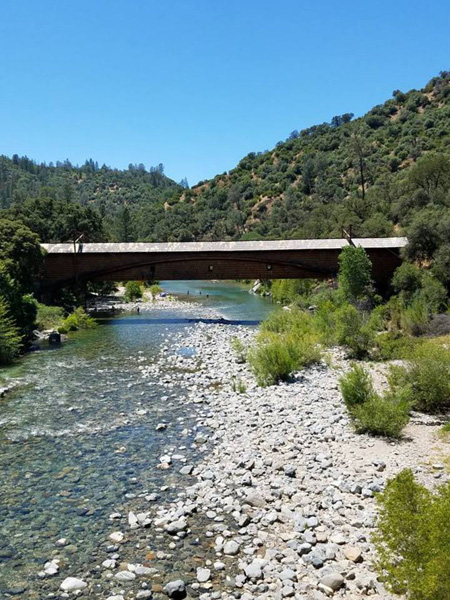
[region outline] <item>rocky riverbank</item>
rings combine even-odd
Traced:
[[[443,465],[439,461],[440,443],[435,435],[437,426],[433,421],[413,420],[403,441],[396,443],[353,434],[338,387],[339,373],[349,365],[336,355],[334,368],[323,363],[298,374],[294,382],[263,389],[256,386],[247,365],[240,362],[231,348],[232,337],[237,337],[247,346],[256,332],[246,327],[198,323],[177,336],[169,336],[159,361],[139,366],[142,378],[156,378],[170,389],[175,377],[189,393],[186,410],[197,415],[194,430],[184,430],[178,445],[168,444],[156,465],[148,465],[171,473],[179,491],[176,500],[168,504],[163,500],[166,485],[159,494],[141,494],[131,497],[126,511],[111,514],[109,525],[105,523],[105,544],[99,550],[95,562],[78,574],[59,567],[58,549],[43,571],[42,578],[58,576],[59,590],[47,596],[67,598],[75,594],[94,598],[123,599],[199,597],[204,600],[241,598],[241,600],[294,598],[304,600],[323,600],[330,596],[354,599],[364,596],[387,599],[391,597],[379,582],[372,563],[374,556],[370,538],[376,515],[375,493],[382,489],[387,479],[403,468],[410,467],[429,485],[446,478]],[[187,462],[185,441],[189,436],[199,459],[192,463]],[[155,435],[165,436],[172,424],[164,421],[157,425]],[[69,543],[60,539],[56,546]]]

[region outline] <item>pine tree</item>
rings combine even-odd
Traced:
[[[13,320],[9,315],[7,305],[2,297],[0,297],[0,365],[10,364],[19,353],[21,340],[18,329]]]

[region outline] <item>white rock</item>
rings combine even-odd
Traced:
[[[80,579],[73,577],[68,577],[60,584],[60,589],[66,592],[72,592],[84,589],[87,587],[87,583]]]

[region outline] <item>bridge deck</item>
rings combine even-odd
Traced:
[[[179,242],[157,243],[138,242],[126,243],[96,243],[76,244],[77,252],[88,253],[157,253],[180,252],[224,252],[257,251],[304,250],[340,250],[350,243],[344,238],[334,239],[281,240],[253,241],[230,241],[208,242]],[[367,249],[399,249],[406,245],[407,239],[403,237],[392,237],[388,238],[354,238],[353,243],[357,246],[361,246]],[[74,253],[74,243],[57,243],[55,244],[42,244],[48,253]]]
[[[313,239],[307,240],[213,242],[129,243],[93,243],[79,244],[67,243],[43,245],[47,252],[41,286],[43,290],[63,286],[75,281],[92,280],[114,281],[135,280],[244,279],[329,278],[337,273],[339,252],[350,243],[345,239]],[[385,285],[401,262],[400,251],[407,243],[406,237],[388,238],[363,238],[353,239],[353,243],[366,249],[372,262],[374,279],[381,285]]]

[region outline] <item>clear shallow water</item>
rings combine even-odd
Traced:
[[[170,486],[162,500],[169,500],[179,484],[175,470],[159,471],[154,468],[168,445],[177,448],[184,445],[183,453],[190,462],[196,461],[195,451],[190,449],[191,437],[180,438],[181,429],[195,427],[197,412],[190,404],[186,411],[184,388],[177,381],[176,372],[168,372],[164,382],[142,378],[138,366],[151,363],[173,334],[192,326],[192,315],[175,309],[123,316],[106,321],[96,329],[75,334],[60,349],[46,349],[29,355],[6,374],[17,381],[17,387],[0,402],[0,597],[9,590],[26,587],[25,597],[34,598],[32,590],[42,588],[35,575],[52,556],[56,540],[64,536],[71,543],[57,554],[71,566],[72,574],[93,560],[92,554],[110,531],[108,517],[110,513],[124,510],[131,494],[156,491],[163,485]],[[199,302],[218,309],[227,320],[260,320],[272,309],[270,304],[236,286],[198,282],[197,290],[203,292]],[[155,431],[156,424],[162,421],[172,424],[163,434]]]

